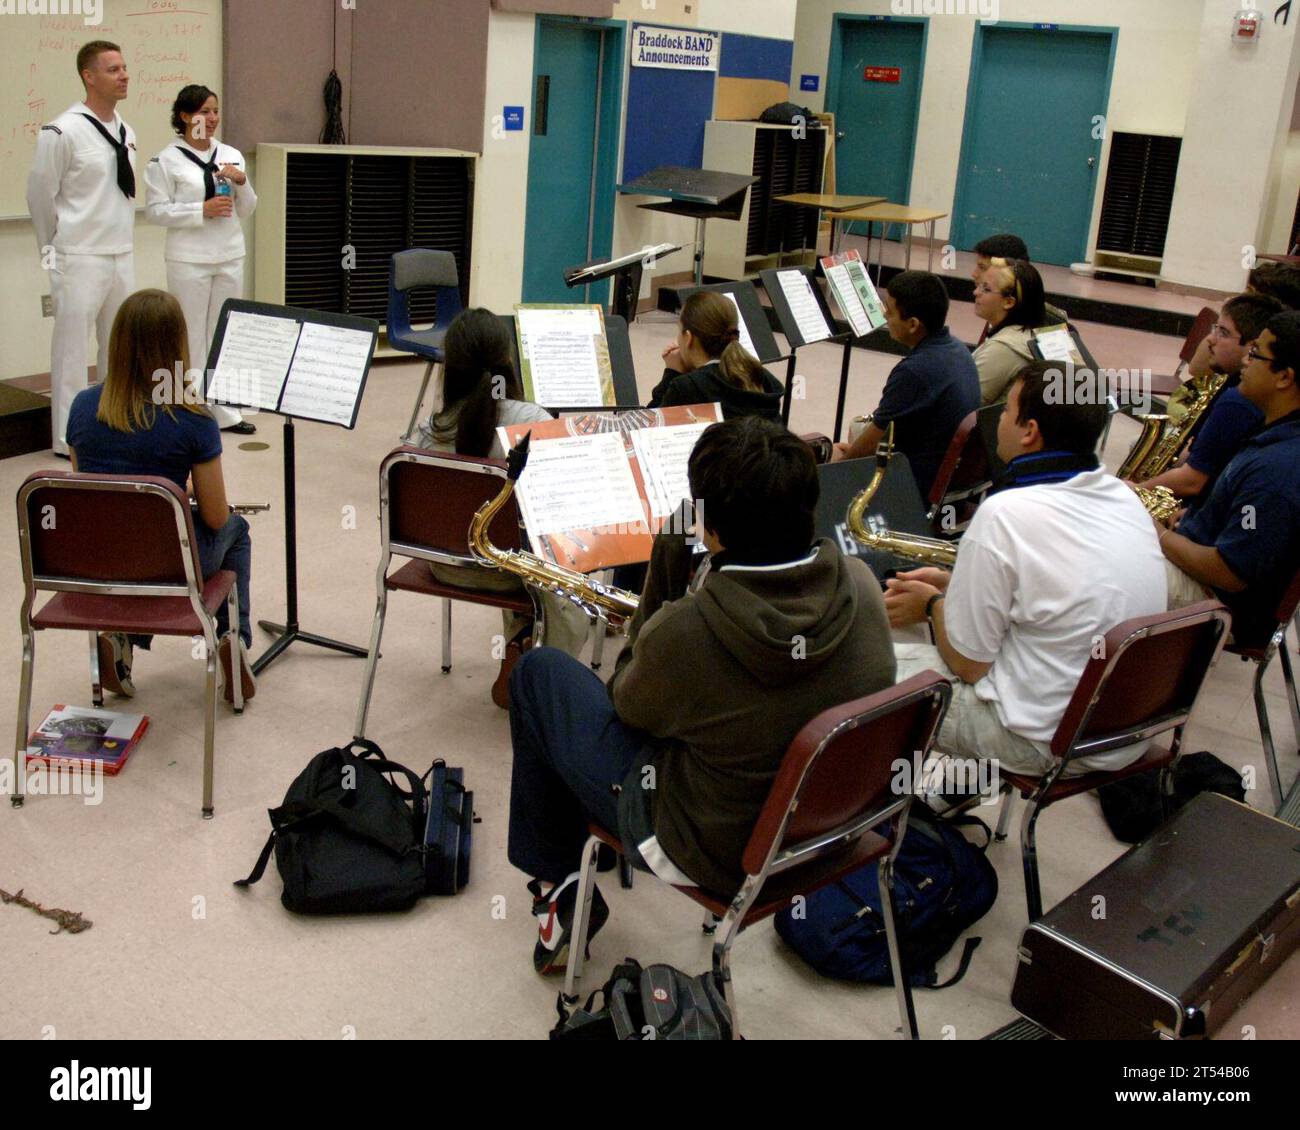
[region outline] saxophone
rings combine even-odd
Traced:
[[[866,487],[853,499],[847,512],[846,523],[849,532],[857,541],[871,549],[883,551],[931,565],[951,568],[956,563],[958,544],[940,539],[895,532],[887,529],[877,532],[870,529],[865,520],[866,510],[882,482],[893,453],[894,424],[891,420],[876,450],[876,467]]]
[[[1227,380],[1226,374],[1211,374],[1202,378],[1192,377],[1169,397],[1167,414],[1147,414],[1136,417],[1144,428],[1117,473],[1118,477],[1136,482],[1144,481],[1162,473],[1172,465],[1187,444],[1192,432]]]
[[[640,599],[638,594],[603,584],[582,573],[553,564],[531,553],[519,550],[503,550],[491,543],[488,532],[491,522],[510,497],[527,463],[531,433],[527,433],[509,453],[507,461],[507,480],[498,494],[479,508],[471,521],[468,538],[469,548],[480,561],[520,577],[527,585],[569,599],[590,616],[618,626],[635,614]]]
[[[959,543],[939,539],[884,530],[879,532],[872,531],[865,522],[866,510],[882,481],[893,452],[893,423],[891,422],[876,451],[876,468],[866,487],[853,500],[847,513],[846,524],[851,535],[859,542],[869,548],[883,551],[931,565],[952,569],[957,559]],[[1154,488],[1134,487],[1135,492],[1149,514],[1158,521],[1165,522],[1181,505],[1180,501],[1167,487],[1159,486]]]

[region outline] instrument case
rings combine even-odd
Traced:
[[[1024,930],[1011,1002],[1023,1015],[1062,1039],[1188,1039],[1208,1036],[1224,1025],[1241,1002],[1264,982],[1300,942],[1300,830],[1214,792],[1200,793],[1163,826]]]

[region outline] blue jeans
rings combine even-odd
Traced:
[[[204,524],[196,509],[193,513],[193,524],[200,565],[204,580],[222,568],[235,572],[240,615],[239,634],[246,648],[251,647],[252,641],[249,592],[251,572],[251,538],[247,521],[242,515],[232,514],[220,530],[214,531]],[[215,614],[219,639],[229,628],[227,603],[223,601]],[[130,639],[134,646],[149,650],[152,636],[131,635]]]
[[[618,796],[615,790],[651,743],[649,736],[620,722],[604,684],[588,667],[561,651],[543,646],[523,653],[510,677],[510,718],[513,754],[507,857],[515,867],[545,882],[559,883],[579,868],[589,821],[594,820],[613,831],[618,829]]]

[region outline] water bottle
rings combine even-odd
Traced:
[[[230,181],[226,178],[218,175],[215,179],[215,195],[218,197],[229,197],[232,193],[232,187]]]

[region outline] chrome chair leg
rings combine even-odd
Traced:
[[[364,738],[369,706],[371,701],[386,613],[387,590],[381,587],[377,600],[362,687],[354,727],[354,737],[359,740]]]
[[[878,867],[878,879],[890,965],[893,976],[900,1019],[907,1038],[913,1040],[919,1039],[919,1035],[911,988],[897,933],[893,902],[894,852],[890,853],[881,858]]]
[[[1283,800],[1277,755],[1269,721],[1267,703],[1263,689],[1263,679],[1268,661],[1257,663],[1253,694],[1264,754],[1275,806],[1280,806]]]
[[[441,669],[444,674],[449,673],[451,669],[451,626],[452,602],[450,598],[442,598],[441,652]]]
[[[14,791],[11,797],[11,806],[16,808],[22,806],[24,800],[25,764],[27,744],[30,739],[30,715],[34,662],[34,634],[24,618],[23,631],[23,651],[21,668],[14,757]]]
[[[1021,829],[1021,847],[1029,922],[1033,922],[1042,916],[1042,899],[1035,840],[1036,822],[1041,810],[1036,796],[1028,799]]]
[[[731,973],[730,960],[731,945],[738,933],[734,922],[722,941],[715,941],[713,948],[713,973],[715,981],[720,988],[730,1014],[731,1036],[733,1040],[741,1040],[738,1010]]]
[[[217,663],[217,642],[213,625],[210,621],[204,624],[206,663],[204,744],[203,794],[202,817],[210,820],[213,816],[215,720],[217,689],[216,667]]]
[[[595,878],[601,840],[590,835],[584,848],[575,903],[575,909],[566,970],[564,996],[571,1001],[576,999],[578,982],[581,978],[595,887]]]
[[[1281,665],[1291,718],[1297,751],[1300,752],[1300,697],[1298,697],[1297,688],[1287,642],[1284,635],[1279,649]]]
[[[243,663],[242,642],[239,632],[239,607],[237,586],[232,586],[227,601],[228,634],[231,648],[231,685],[233,710],[236,715],[242,715],[245,706],[242,687],[242,673]]]
[[[98,649],[98,633],[92,631],[88,633],[90,649],[90,668],[92,688],[92,702],[95,707],[100,708],[104,707],[104,699]]]
[[[436,362],[431,360],[427,364],[424,372],[419,390],[406,431],[402,435],[401,439],[404,444],[410,444],[415,433],[432,372]]]

